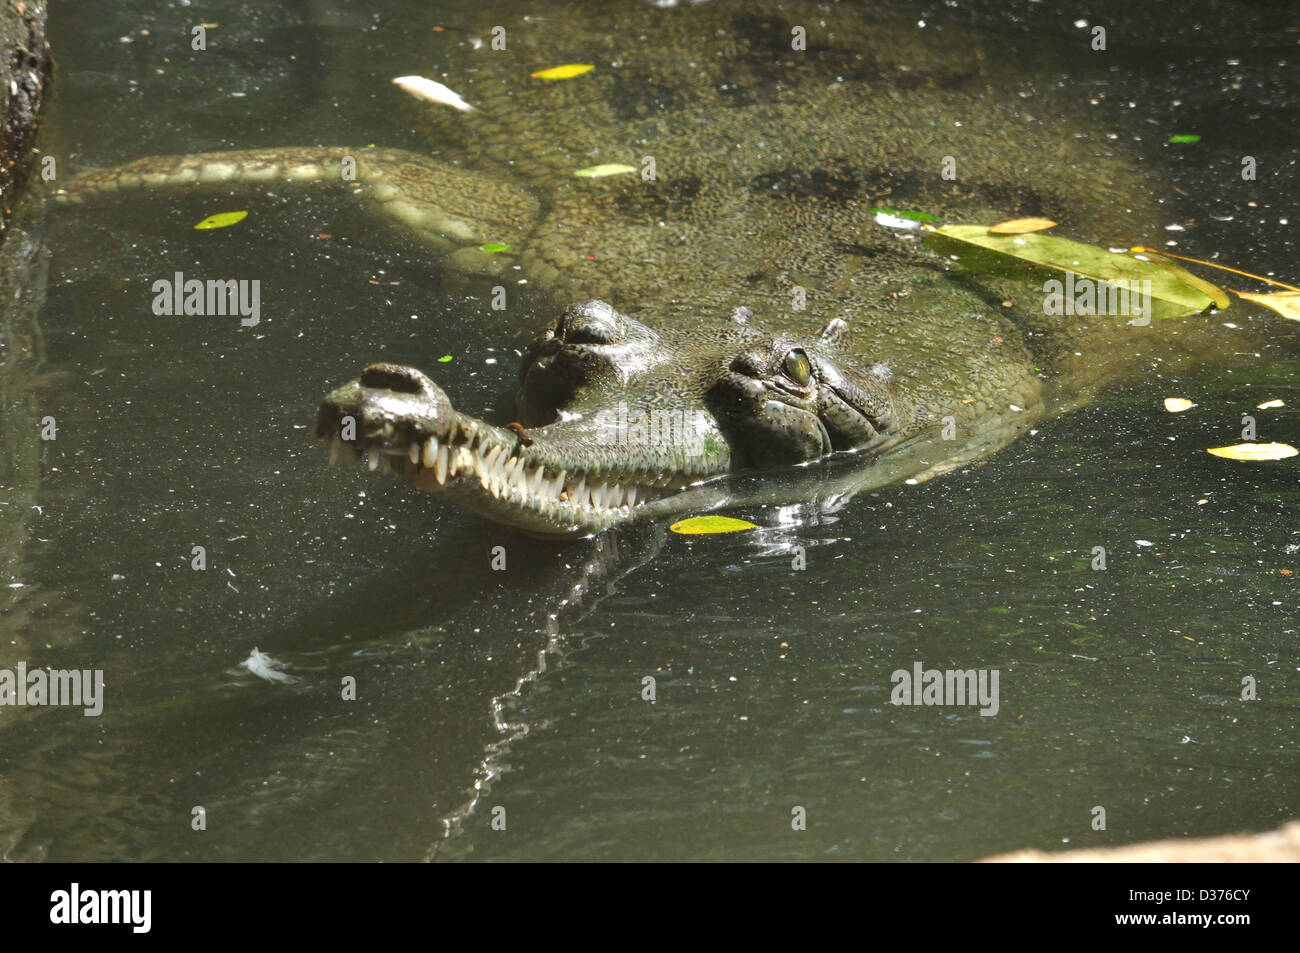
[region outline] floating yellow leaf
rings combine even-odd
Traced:
[[[570,79],[584,74],[594,69],[594,64],[567,64],[543,70],[529,74],[534,78],[549,80],[561,80]]]
[[[1179,413],[1188,410],[1199,405],[1185,398],[1166,398],[1164,401],[1164,407],[1168,412],[1175,413]]]
[[[1241,461],[1263,461],[1285,459],[1297,455],[1300,451],[1289,445],[1281,443],[1244,443],[1233,446],[1214,448],[1209,448],[1207,452],[1220,457]]]
[[[1271,409],[1283,407],[1285,403],[1280,399],[1273,399],[1257,405],[1257,409]]]
[[[1294,320],[1300,320],[1300,293],[1292,292],[1284,292],[1260,294],[1248,293],[1236,291],[1237,295],[1244,299],[1264,306],[1287,318]]]
[[[744,531],[756,528],[756,524],[743,520],[720,516],[700,516],[686,519],[673,524],[669,527],[673,532],[686,535],[715,534]]]
[[[993,234],[1024,234],[1044,230],[1056,226],[1058,223],[1049,219],[1031,217],[1005,221],[989,227],[988,231]]]
[[[577,170],[573,174],[578,177],[595,178],[637,171],[635,166],[623,164],[604,164]]]
[[[243,220],[249,213],[245,210],[215,214],[206,218],[193,227],[197,230],[216,229],[230,226]]]

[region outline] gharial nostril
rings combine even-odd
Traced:
[[[359,378],[361,386],[371,389],[385,389],[396,393],[419,394],[424,392],[427,379],[423,373],[413,368],[392,364],[373,364],[363,370]]]
[[[567,344],[611,344],[626,336],[626,326],[623,316],[609,304],[598,299],[570,306],[557,324],[556,333]]]

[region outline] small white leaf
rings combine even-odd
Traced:
[[[393,84],[414,97],[428,101],[449,106],[462,111],[470,111],[473,107],[458,94],[443,84],[419,75],[400,76],[392,80]]]

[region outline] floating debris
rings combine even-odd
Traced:
[[[285,684],[294,684],[300,680],[279,670],[286,664],[254,648],[248,658],[238,664],[254,675],[265,680]]]

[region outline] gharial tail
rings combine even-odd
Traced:
[[[56,201],[79,204],[99,194],[128,190],[161,190],[235,184],[265,185],[286,184],[333,188],[355,194],[387,216],[411,227],[424,242],[436,248],[461,249],[456,255],[482,255],[481,265],[492,259],[478,248],[487,243],[515,244],[531,233],[539,215],[539,204],[530,194],[483,173],[446,165],[411,152],[391,149],[327,147],[297,147],[146,157],[111,168],[82,172],[54,193]]]

